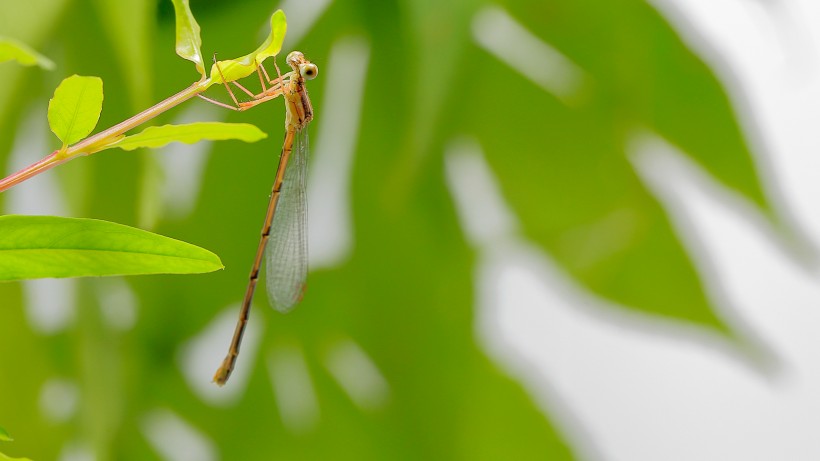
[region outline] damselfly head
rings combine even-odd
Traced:
[[[289,53],[286,59],[287,63],[293,70],[298,72],[301,77],[308,80],[314,79],[318,74],[318,67],[306,59],[302,53],[298,51],[294,51]]]

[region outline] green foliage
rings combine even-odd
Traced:
[[[206,78],[203,58],[200,50],[201,46],[200,27],[193,15],[190,9],[189,0],[173,0],[176,22],[176,51],[179,56],[194,63],[203,80]]]
[[[54,68],[54,64],[51,60],[32,49],[28,46],[18,41],[12,39],[0,37],[0,63],[7,61],[13,60],[23,65],[28,66],[37,65],[45,69],[51,70]]]
[[[692,53],[657,12],[644,2],[560,1],[556,11],[525,0],[506,1],[506,12],[485,9],[481,26],[506,15],[521,22],[536,38],[554,46],[573,63],[589,83],[578,92],[582,102],[570,105],[483,50],[468,51],[464,59],[471,64],[459,75],[452,99],[465,104],[449,104],[457,108],[455,132],[474,133],[499,181],[504,196],[521,221],[525,234],[550,254],[562,268],[593,293],[634,310],[691,323],[725,333],[730,327],[716,314],[692,263],[662,207],[636,174],[627,153],[627,146],[641,130],[648,130],[672,142],[711,172],[716,178],[765,210],[769,208],[751,155],[723,90],[707,66]],[[527,107],[515,116],[515,136],[510,136],[507,113],[490,114],[485,107],[503,107],[511,101],[527,101]],[[504,91],[486,91],[499,75],[506,75]]]
[[[239,80],[252,74],[263,61],[270,57],[275,56],[280,52],[286,34],[287,26],[286,16],[282,10],[277,10],[270,16],[270,33],[262,44],[254,51],[240,58],[218,61],[212,65],[209,85],[223,83],[223,79],[228,82]],[[173,0],[176,17],[176,49],[179,56],[195,63],[197,69],[202,75],[202,80],[206,78],[200,49],[202,42],[200,36],[200,28],[191,11],[188,0]]]
[[[14,458],[12,458],[6,455],[1,452],[0,453],[0,461],[14,460]]]
[[[137,134],[125,137],[100,149],[118,148],[129,151],[141,148],[157,148],[162,147],[172,142],[180,142],[191,144],[204,140],[228,140],[235,139],[250,143],[260,141],[268,136],[254,125],[242,123],[199,122],[190,124],[176,125],[167,125],[150,127]]]
[[[184,274],[209,272],[223,268],[221,261],[211,252],[184,242],[123,225],[99,220],[40,216],[23,216],[7,215],[0,217],[0,281],[53,277],[71,277],[152,274]]]
[[[49,101],[48,114],[49,125],[52,131],[62,142],[63,151],[68,145],[73,144],[89,135],[98,122],[102,110],[103,96],[103,81],[99,78],[73,75],[62,81],[55,91],[53,98]]]
[[[219,61],[212,66],[210,78],[213,83],[222,83],[223,79],[229,82],[241,79],[250,75],[255,72],[260,63],[269,57],[277,55],[280,51],[286,34],[287,26],[285,14],[282,10],[276,10],[270,19],[270,24],[271,30],[265,41],[254,51],[242,57],[229,60]]]
[[[4,428],[0,427],[0,442],[10,442],[14,440],[8,435],[8,432]],[[13,458],[6,455],[0,452],[0,461],[31,461],[26,458]]]
[[[0,453],[0,461],[31,461],[30,459],[26,458],[13,458],[6,455],[1,452]]]
[[[116,61],[121,66],[132,70],[122,76],[124,86],[128,91],[129,99],[134,109],[139,109],[145,107],[151,103],[151,89],[152,83],[147,75],[147,69],[150,69],[152,56],[143,44],[150,39],[147,26],[155,17],[156,0],[134,0],[126,1],[92,0],[99,11],[101,16],[107,18],[103,24],[105,35],[99,38],[110,41],[113,49],[109,58]]]

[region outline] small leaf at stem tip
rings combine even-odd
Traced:
[[[206,77],[203,59],[201,53],[201,44],[200,27],[192,13],[189,4],[189,0],[172,0],[174,6],[176,18],[176,53],[184,59],[194,62],[197,70],[201,74],[203,81]]]
[[[0,441],[4,441],[8,442],[13,441],[13,440],[8,433],[4,428],[0,427]]]
[[[100,149],[119,148],[130,151],[140,148],[158,148],[173,142],[180,142],[191,144],[204,140],[229,140],[234,139],[246,142],[256,142],[268,136],[255,125],[243,123],[199,122],[188,124],[150,127],[137,134],[123,138],[116,142],[107,145]]]
[[[49,102],[48,113],[48,119],[51,130],[63,143],[63,148],[85,138],[93,130],[97,123],[102,110],[103,94],[103,81],[98,77],[89,77],[73,75],[62,81],[55,91],[54,96]]]
[[[0,217],[0,281],[10,281],[27,279],[150,274],[187,274],[211,272],[223,268],[220,258],[209,251],[191,244],[128,226],[100,220],[43,216],[30,216],[8,215]]]
[[[23,65],[28,66],[37,65],[43,69],[52,70],[55,66],[53,62],[48,58],[42,55],[23,43],[12,39],[0,37],[0,63],[7,61],[14,60]]]
[[[281,49],[285,36],[287,28],[286,18],[284,12],[280,9],[273,13],[270,20],[271,32],[265,41],[254,52],[239,58],[230,60],[220,61],[214,64],[211,69],[210,78],[213,83],[223,83],[222,75],[228,82],[237,80],[246,77],[255,71],[260,63],[269,57],[277,55]]]

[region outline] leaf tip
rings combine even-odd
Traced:
[[[24,43],[13,39],[0,36],[0,62],[11,61],[15,61],[24,66],[31,66],[35,65],[47,70],[53,70],[55,66],[54,62]]]
[[[10,442],[14,440],[4,428],[0,427],[0,441]]]

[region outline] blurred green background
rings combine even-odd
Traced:
[[[663,210],[636,174],[624,151],[634,133],[649,130],[678,146],[715,177],[775,218],[726,96],[713,74],[652,7],[640,0],[531,0],[438,2],[426,0],[307,2],[236,1],[190,0],[202,30],[203,54],[224,59],[246,54],[258,45],[271,12],[283,6],[290,25],[284,53],[297,48],[320,67],[319,79],[308,83],[317,115],[310,128],[314,143],[333,156],[334,144],[319,135],[334,132],[322,115],[329,90],[349,92],[364,84],[361,115],[351,106],[355,145],[349,180],[352,244],[344,258],[311,273],[305,302],[285,317],[268,309],[263,289],[256,296],[252,336],[240,359],[239,376],[223,390],[208,387],[209,374],[221,360],[256,245],[282,138],[283,110],[277,101],[244,113],[222,112],[195,100],[156,119],[158,125],[191,116],[254,123],[270,135],[256,145],[222,141],[206,152],[108,152],[75,161],[47,173],[60,186],[38,200],[65,204],[66,215],[103,219],[141,227],[208,248],[221,256],[227,270],[199,276],[156,276],[77,280],[69,292],[73,309],[63,327],[43,331],[26,314],[24,296],[52,285],[0,284],[0,422],[17,440],[3,451],[44,461],[86,452],[98,460],[193,459],[572,459],[581,447],[570,447],[560,421],[538,408],[529,394],[486,356],[474,329],[476,247],[465,237],[445,175],[445,153],[456,139],[479,145],[525,237],[542,248],[588,291],[630,309],[731,337],[734,329],[711,306],[701,282]],[[60,80],[72,74],[101,76],[106,87],[100,131],[186,87],[199,77],[191,64],[174,55],[174,12],[170,1],[32,0],[0,3],[0,34],[26,42],[56,62],[55,72],[0,64],[0,158],[7,166],[13,151],[29,149],[32,162],[59,146],[45,126],[45,106]],[[175,213],[161,190],[188,173],[162,166],[170,155],[203,155],[200,189],[190,212]],[[332,84],[334,55],[340,63],[353,42],[365,80]],[[3,212],[12,211],[8,192],[0,197]],[[530,40],[551,46],[542,56]],[[175,445],[187,458],[161,451]],[[208,96],[228,100],[216,87]],[[548,61],[552,48],[565,57]],[[571,75],[556,81],[552,71]]]

